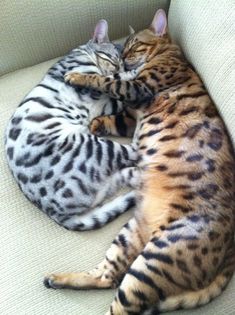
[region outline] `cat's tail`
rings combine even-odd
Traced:
[[[185,292],[181,294],[173,296],[167,297],[166,300],[162,301],[154,308],[148,310],[143,313],[145,315],[150,315],[168,311],[172,311],[178,309],[190,309],[199,306],[201,306],[208,303],[215,298],[220,295],[227,285],[232,277],[235,269],[235,244],[232,244],[231,248],[228,251],[225,257],[225,261],[215,279],[211,282],[209,286],[198,291],[193,291]]]
[[[136,204],[136,195],[135,191],[131,191],[114,199],[109,202],[105,203],[105,204],[92,209],[88,212],[83,214],[77,214],[71,215],[66,218],[65,217],[63,221],[57,222],[61,225],[67,229],[77,231],[81,231],[92,230],[100,228],[106,224],[110,222],[120,215],[128,210]]]

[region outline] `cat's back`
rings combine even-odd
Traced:
[[[144,175],[147,189],[151,194],[157,194],[163,196],[163,204],[170,202],[173,209],[188,213],[197,207],[198,211],[208,211],[225,213],[225,209],[228,215],[235,211],[234,199],[235,189],[235,165],[233,148],[224,123],[200,79],[194,71],[189,70],[191,77],[187,82],[159,94],[149,108],[145,110],[142,121],[142,126],[139,138],[140,142],[140,153],[142,160],[140,164],[147,169]],[[156,178],[160,185],[156,186]]]

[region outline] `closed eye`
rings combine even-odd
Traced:
[[[135,50],[137,51],[135,52],[145,52],[147,50],[144,48],[140,48]]]

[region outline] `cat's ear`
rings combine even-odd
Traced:
[[[154,31],[154,33],[158,36],[163,36],[167,31],[167,19],[165,11],[163,9],[159,9],[155,14],[155,15],[151,24],[150,29]]]
[[[109,42],[108,31],[108,24],[106,20],[102,19],[103,20],[99,20],[95,28],[93,37],[93,41],[99,44],[105,43]]]
[[[131,35],[135,33],[135,31],[131,25],[129,25],[129,34]]]

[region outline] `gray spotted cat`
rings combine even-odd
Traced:
[[[87,230],[101,227],[135,204],[135,191],[130,191],[109,202],[103,203],[104,199],[111,195],[121,187],[129,186],[134,187],[137,182],[136,177],[137,171],[134,165],[137,158],[137,154],[133,145],[122,145],[113,141],[92,135],[89,130],[89,124],[96,116],[115,114],[122,110],[122,104],[94,90],[74,87],[64,81],[65,72],[76,70],[80,72],[94,73],[106,75],[113,75],[120,70],[121,64],[120,55],[117,48],[108,39],[108,26],[106,20],[100,20],[96,26],[93,39],[86,44],[75,49],[51,67],[40,83],[25,97],[16,110],[7,127],[5,141],[8,164],[20,188],[28,199],[35,204],[60,225],[72,230]]]

